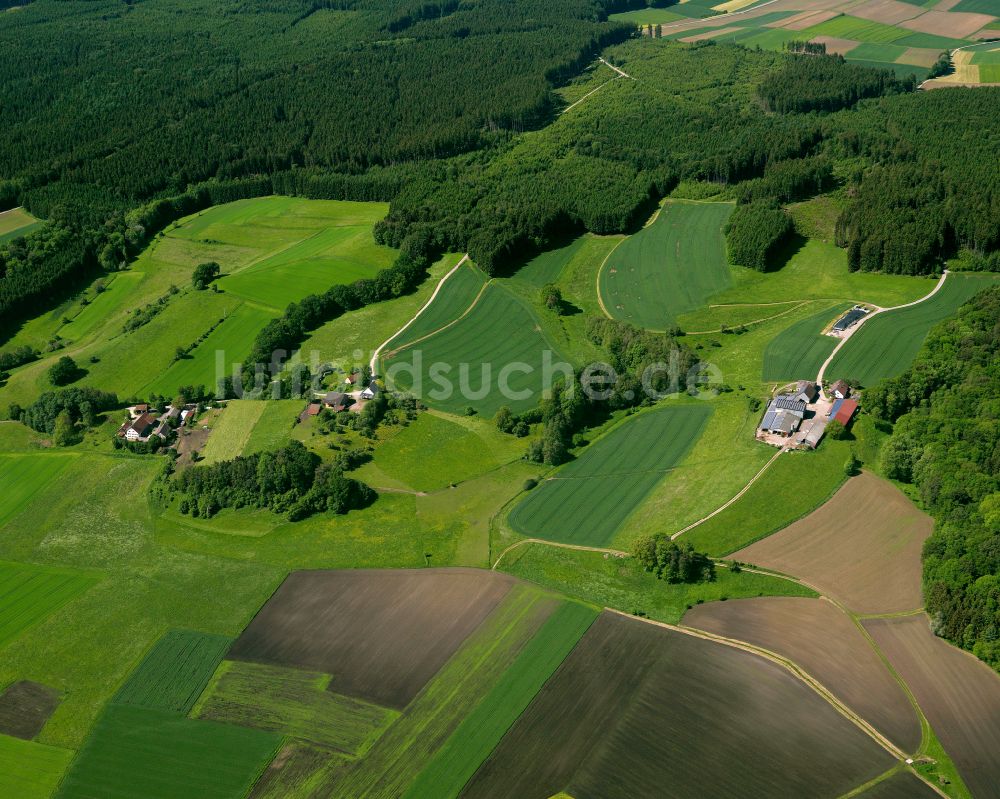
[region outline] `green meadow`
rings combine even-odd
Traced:
[[[866,322],[848,341],[838,353],[828,368],[826,377],[854,379],[867,387],[881,379],[898,375],[910,365],[931,328],[938,323],[953,315],[961,305],[979,291],[996,283],[1000,276],[989,274],[950,273],[940,291],[926,301],[911,307],[880,314]]]
[[[244,453],[254,429],[269,404],[268,400],[230,400],[226,405],[218,420],[212,429],[202,455],[206,464],[232,459]],[[296,404],[304,407],[305,401]]]
[[[599,290],[605,310],[612,316],[644,328],[663,330],[681,314],[700,308],[708,298],[728,287],[732,281],[726,260],[723,228],[734,207],[731,203],[712,203],[668,201],[650,225],[626,239],[612,252],[600,273]]]
[[[44,745],[0,734],[0,795],[18,799],[48,799],[53,793],[73,757],[73,751]]]
[[[97,576],[68,569],[9,562],[0,562],[0,646],[4,645],[78,597],[100,581]]]
[[[620,558],[597,552],[579,551],[528,543],[510,552],[500,564],[501,570],[543,586],[603,607],[611,607],[626,613],[641,614],[652,619],[672,624],[680,623],[685,612],[693,605],[708,602],[762,596],[817,596],[814,592],[797,583],[779,578],[743,571],[736,573],[724,568],[717,568],[715,580],[706,583],[684,584],[670,584],[645,571],[631,558]]]
[[[575,460],[555,472],[524,497],[509,515],[509,525],[520,534],[565,543],[606,547],[629,514],[671,470],[680,463],[699,437],[712,411],[711,407],[707,403],[677,405],[658,409],[628,417],[592,444]]]
[[[0,525],[10,520],[28,506],[35,494],[56,478],[73,461],[74,455],[59,454],[12,455],[0,454]]]

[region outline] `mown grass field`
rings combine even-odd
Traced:
[[[384,372],[390,384],[401,390],[413,393],[429,405],[448,412],[461,413],[470,407],[483,416],[492,416],[500,406],[507,405],[516,411],[534,407],[542,397],[544,353],[548,352],[553,364],[565,361],[560,352],[541,330],[535,312],[529,305],[502,286],[491,284],[472,310],[460,322],[385,360]]]
[[[36,494],[57,478],[73,461],[75,456],[66,454],[6,455],[0,454],[0,526],[27,508]]]
[[[279,449],[291,441],[293,428],[299,414],[305,406],[306,400],[272,400],[266,402],[263,410],[252,429],[241,454],[247,455],[262,451]]]
[[[425,411],[407,426],[390,432],[387,440],[376,448],[374,460],[357,470],[357,476],[375,486],[387,485],[382,477],[389,477],[390,487],[405,486],[418,491],[431,491],[445,488],[489,471],[522,457],[526,444],[523,439],[500,433],[490,420],[473,417],[446,417]]]
[[[198,718],[224,722],[273,732],[351,756],[362,756],[398,715],[397,711],[358,699],[341,695],[328,690],[330,675],[289,668],[231,661],[224,661],[191,715]]]
[[[47,799],[51,796],[74,754],[70,750],[47,746],[0,734],[0,795],[14,799]]]
[[[62,799],[70,799],[99,796],[108,799],[186,799],[193,796],[226,799],[245,796],[261,771],[274,755],[281,740],[280,736],[262,731],[205,721],[188,719],[173,712],[113,704],[102,715],[64,778],[57,795]]]
[[[114,703],[170,711],[185,714],[191,709],[209,681],[231,642],[228,637],[191,631],[174,630],[169,632],[158,641],[114,697]]]
[[[910,365],[931,328],[955,313],[959,307],[979,291],[995,284],[1000,277],[995,275],[952,273],[947,278],[941,290],[928,300],[912,307],[880,314],[866,322],[841,349],[828,368],[826,376],[832,379],[844,378],[857,380],[867,387],[881,379],[898,375]]]
[[[0,213],[0,244],[15,238],[26,235],[42,226],[44,222],[39,220],[23,208],[15,208],[10,210]]]
[[[731,553],[780,529],[813,510],[828,499],[844,480],[844,464],[850,453],[850,443],[845,441],[825,440],[815,452],[792,452],[781,455],[741,498],[727,509],[682,535],[678,541],[691,543],[696,550],[720,557]]]
[[[184,357],[174,361],[169,368],[143,389],[145,395],[155,393],[170,397],[174,396],[180,386],[204,385],[213,393],[220,378],[240,372],[239,368],[248,354],[257,332],[276,316],[276,312],[251,303],[242,303],[225,316],[223,321],[200,343]],[[221,356],[223,369],[222,375],[218,373],[218,363]],[[196,342],[196,338],[180,344],[185,347]]]
[[[653,223],[624,241],[612,252],[600,273],[599,289],[605,309],[612,316],[648,329],[663,330],[681,314],[701,307],[709,297],[728,287],[731,281],[722,230],[734,207],[728,203],[703,203],[672,201],[666,203]]]
[[[695,584],[669,584],[644,571],[633,558],[605,557],[602,553],[572,550],[533,543],[523,545],[509,553],[500,564],[500,569],[526,580],[603,607],[611,607],[627,613],[641,613],[654,620],[675,624],[680,623],[688,608],[701,603],[761,596],[816,596],[815,592],[791,581],[744,571],[736,573],[724,568],[717,569],[715,581]]]
[[[0,561],[0,647],[6,644],[95,585],[100,580],[97,576],[66,569]]]
[[[267,400],[232,400],[227,403],[225,408],[211,432],[202,454],[206,465],[221,461],[231,460],[244,452],[255,428],[269,404]]]
[[[814,379],[826,359],[833,351],[840,339],[825,335],[821,332],[851,305],[845,303],[827,307],[807,318],[793,324],[774,337],[767,345],[764,355],[762,376],[764,380]]]
[[[597,609],[564,601],[554,612],[483,699],[463,720],[448,740],[420,773],[405,795],[406,799],[419,799],[426,796],[457,797],[467,782],[581,638],[597,617]]]
[[[644,499],[658,482],[683,459],[699,436],[712,411],[710,406],[689,404],[657,409],[628,418],[603,437],[588,447],[580,457],[565,466],[531,492],[514,508],[509,517],[510,527],[523,535],[567,543],[606,546],[629,513]]]

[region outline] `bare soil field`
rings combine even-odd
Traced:
[[[827,53],[843,55],[856,48],[860,43],[859,41],[822,35],[812,37],[811,41],[821,43],[826,45]]]
[[[977,797],[997,797],[1000,792],[1000,676],[970,654],[953,646],[932,634],[926,614],[896,619],[872,619],[864,622],[866,628],[910,688],[947,753],[951,757],[972,794]]]
[[[922,780],[911,772],[907,771],[901,771],[859,795],[858,799],[936,799],[940,795]]]
[[[832,11],[824,11],[810,10],[782,20],[778,20],[766,26],[791,30],[803,30],[838,16],[838,12]]]
[[[47,720],[59,705],[61,695],[54,689],[32,681],[19,681],[9,686],[0,697],[0,733],[27,740],[31,740],[40,733]]]
[[[775,534],[733,554],[734,559],[768,568],[801,578],[822,592],[838,599],[854,612],[865,614],[890,613],[917,609],[922,606],[920,554],[923,542],[931,533],[934,522],[889,482],[867,472],[851,479],[827,502],[812,513]]]
[[[605,611],[466,786],[462,797],[545,799],[563,790],[576,799],[613,799],[665,795],[664,785],[673,797],[738,796],[797,797],[837,797],[883,772],[892,764],[892,758],[815,693],[781,667],[752,654]]]
[[[328,689],[401,709],[410,701],[507,594],[515,579],[503,574],[472,569],[427,569],[419,570],[308,571],[291,573],[232,646],[228,658],[312,670],[334,675]]]
[[[927,11],[916,18],[900,22],[898,27],[952,38],[965,38],[980,30],[995,19],[985,14],[958,12]]]
[[[914,17],[923,12],[923,9],[919,6],[895,0],[871,0],[861,5],[852,7],[850,11],[851,15],[864,19],[892,25]]]
[[[765,597],[697,605],[685,615],[683,623],[687,626],[748,642],[786,657],[801,667],[903,750],[912,753],[919,748],[921,737],[919,720],[906,694],[851,619],[829,602],[821,599],[786,597]]]

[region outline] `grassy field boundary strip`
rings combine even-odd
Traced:
[[[811,300],[806,300],[800,302],[791,308],[774,315],[751,320],[747,322],[740,323],[739,327],[748,327],[777,319],[794,312],[807,305],[812,305],[815,301]],[[717,334],[721,331],[718,329],[695,331],[685,331],[685,335],[704,335]],[[711,307],[724,307],[722,306],[708,306]],[[787,303],[774,303],[777,304],[789,304]]]
[[[775,453],[739,492],[725,503],[707,515],[676,532],[671,535],[671,540],[675,540],[683,534],[707,521],[725,510],[736,502],[746,494],[750,489],[769,468],[776,461],[779,456],[786,452],[786,448],[781,448]]]
[[[637,618],[642,622],[745,651],[763,658],[783,667],[794,676],[811,688],[844,717],[855,725],[897,760],[905,762],[907,755],[863,718],[846,706],[833,694],[814,678],[792,661],[770,650],[752,645],[740,640],[717,635],[681,625],[675,625],[636,616],[608,607],[607,611],[628,618]]]
[[[826,397],[823,386],[823,380],[826,370],[839,352],[856,333],[872,318],[886,312],[900,310],[918,305],[928,300],[938,293],[944,285],[949,273],[949,270],[943,270],[942,275],[931,292],[916,301],[888,308],[877,308],[860,319],[844,336],[821,366],[816,378],[816,382],[819,386],[821,396]]]
[[[538,538],[525,538],[509,546],[502,551],[490,569],[497,570],[501,562],[506,555],[512,551],[524,545],[531,544],[538,544],[574,550],[604,553],[618,557],[627,557],[628,553],[620,550],[582,545],[577,545],[551,541]]]
[[[540,690],[597,618],[598,610],[575,602],[563,602],[555,611],[479,704],[466,716],[434,758],[422,770],[405,795],[405,799],[419,799],[424,796],[456,798],[467,782],[517,720]]]
[[[409,320],[389,338],[378,346],[371,357],[370,364],[370,369],[374,375],[377,371],[378,360],[384,348],[413,324],[420,315],[432,304],[446,282],[461,266],[469,260],[468,254],[465,254],[454,267],[445,274],[438,283],[430,297],[411,319]]]

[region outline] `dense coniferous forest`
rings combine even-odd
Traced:
[[[983,291],[960,309],[956,317],[933,329],[915,363],[899,377],[882,382],[865,393],[865,406],[872,414],[897,423],[883,454],[883,467],[888,477],[914,484],[926,509],[936,517],[935,531],[924,547],[924,590],[926,606],[938,634],[971,651],[1000,670],[1000,433],[998,401],[1000,394],[1000,288]]]

